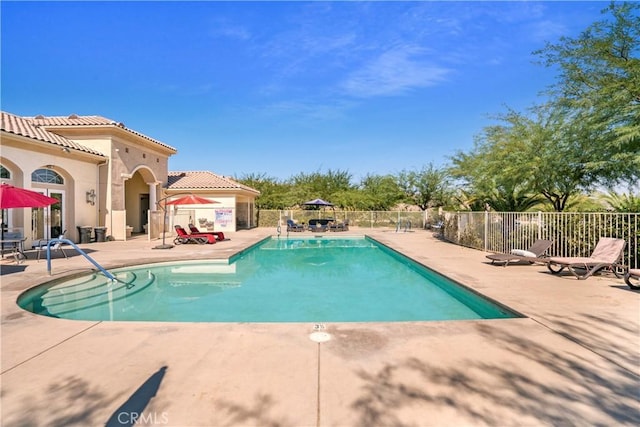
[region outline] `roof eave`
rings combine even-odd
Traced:
[[[108,157],[95,151],[83,150],[69,146],[63,145],[57,142],[51,141],[45,141],[38,139],[4,130],[0,130],[0,134],[4,134],[4,143],[9,142],[12,138],[20,142],[20,143],[40,147],[45,150],[54,152],[59,150],[64,152],[68,150],[68,153],[73,153],[74,155],[94,159],[98,161],[104,161]]]
[[[116,123],[111,124],[77,125],[53,125],[49,124],[40,126],[50,132],[59,132],[63,134],[68,134],[79,135],[86,134],[91,131],[105,132],[105,130],[116,134],[125,135],[129,137],[133,137],[139,141],[169,155],[177,153],[177,149],[152,138]]]

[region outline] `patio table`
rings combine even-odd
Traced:
[[[26,259],[26,256],[24,252],[24,243],[27,238],[14,238],[10,239],[4,239],[0,240],[0,248],[2,248],[2,258],[4,259],[5,254],[4,252],[6,246],[12,251],[10,253],[14,258],[17,264]]]

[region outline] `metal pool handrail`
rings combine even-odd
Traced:
[[[117,280],[114,276],[101,266],[92,258],[85,252],[69,239],[61,238],[55,238],[50,240],[47,244],[46,253],[47,251],[47,271],[50,276],[51,274],[51,244],[64,243],[71,245],[75,250],[86,258],[90,262],[99,270],[109,279],[113,281]]]

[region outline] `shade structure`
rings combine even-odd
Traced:
[[[0,184],[0,209],[19,208],[31,207],[32,208],[49,206],[59,201],[55,198],[49,197],[37,192],[17,187],[7,184]]]
[[[303,203],[303,205],[310,206],[324,207],[322,206],[331,207],[335,206],[331,203],[319,198]]]
[[[177,199],[166,202],[167,205],[184,205],[205,204],[210,204],[219,203],[219,202],[194,195],[190,194]]]

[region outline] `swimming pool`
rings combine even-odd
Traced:
[[[508,309],[490,301],[379,243],[367,237],[343,238],[269,238],[225,261],[193,261],[153,264],[110,270],[119,280],[113,283],[99,273],[50,282],[27,291],[19,297],[18,304],[24,309],[47,316],[81,320],[201,322],[383,322],[510,318],[520,316]]]

